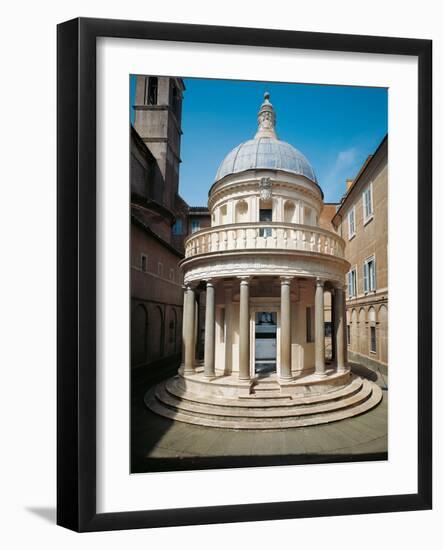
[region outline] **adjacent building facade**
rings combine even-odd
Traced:
[[[386,136],[375,152],[367,160],[354,180],[347,180],[348,189],[331,222],[345,242],[345,256],[350,265],[347,275],[346,324],[348,355],[350,360],[386,374],[388,362],[388,140]]]
[[[182,340],[181,336],[183,295],[182,290],[182,274],[178,264],[183,257],[185,238],[190,231],[188,227],[192,219],[189,206],[178,194],[180,156],[182,95],[184,90],[183,80],[177,78],[146,76],[136,76],[135,115],[130,138],[131,226],[131,366],[136,367],[154,367],[163,362],[178,361],[181,355]],[[199,219],[204,220],[204,213],[199,211]]]

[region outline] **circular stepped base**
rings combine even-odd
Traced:
[[[333,384],[338,378],[331,376],[331,387],[327,388],[327,380],[322,382],[322,392],[312,392],[312,383],[297,384],[297,393],[291,392],[291,387],[280,386],[277,380],[255,381],[249,386],[246,394],[243,386],[238,388],[237,396],[225,396],[221,390],[217,396],[217,390],[233,381],[224,379],[211,381],[211,391],[208,395],[206,380],[202,380],[201,392],[195,392],[199,388],[198,377],[193,377],[192,391],[188,390],[187,378],[180,374],[151,388],[145,395],[145,404],[152,411],[167,418],[196,425],[228,429],[268,430],[308,426],[337,421],[361,414],[376,406],[382,400],[382,390],[373,382],[347,373],[344,383],[338,386]]]

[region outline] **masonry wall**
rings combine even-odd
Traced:
[[[183,296],[182,285],[182,277],[178,267],[179,255],[171,250],[156,238],[133,224],[131,228],[131,340],[132,358],[131,362],[133,367],[154,364],[161,359],[178,357],[181,353],[182,311]],[[143,256],[147,259],[142,261]]]
[[[363,171],[348,193],[335,220],[338,231],[346,241],[345,256],[357,273],[357,288],[356,296],[349,296],[348,288],[347,302],[348,358],[352,361],[386,372],[388,363],[388,167],[387,140],[385,140],[375,154],[366,165]],[[375,258],[375,291],[364,291],[364,262],[371,258]],[[363,192],[372,184],[373,217],[365,223]],[[355,215],[355,236],[349,235],[349,211],[354,208]],[[371,349],[371,326],[375,331],[375,350]]]

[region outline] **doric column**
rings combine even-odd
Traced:
[[[336,319],[336,296],[335,292],[331,290],[330,294],[331,304],[331,358],[332,362],[336,362],[337,358],[336,351],[336,336],[335,338],[337,322]]]
[[[249,277],[242,277],[240,283],[240,304],[239,327],[239,380],[250,380],[250,325],[249,302]]]
[[[185,295],[184,320],[184,331],[183,329],[184,337],[185,350],[184,371],[187,373],[194,372],[195,348],[195,293],[194,289],[188,286]]]
[[[291,350],[291,277],[281,277],[281,297],[280,320],[280,377],[283,379],[292,379]]]
[[[226,375],[232,372],[232,343],[233,321],[233,305],[232,301],[233,283],[230,281],[224,281],[223,287],[225,303],[224,342],[225,349],[224,358],[225,363],[224,366],[224,371]]]
[[[316,282],[315,299],[315,374],[320,375],[325,375],[326,368],[325,365],[325,342],[324,319],[324,281],[318,278]]]
[[[212,280],[206,280],[206,301],[205,324],[204,364],[204,372],[205,376],[211,378],[215,376],[215,289]]]
[[[336,358],[337,372],[344,372],[345,368],[344,357],[344,348],[345,344],[344,335],[344,314],[343,307],[344,309],[343,290],[341,286],[337,286],[335,289],[335,298],[334,302],[335,308],[335,340]]]
[[[183,285],[182,287],[183,293],[183,298],[182,319],[182,361],[184,364],[186,342],[185,329],[186,323],[185,323],[187,312],[187,286]]]
[[[194,352],[194,361],[199,359],[199,353],[198,355],[199,347],[199,318],[200,314],[199,309],[199,293],[197,290],[194,294],[194,334],[193,338]]]

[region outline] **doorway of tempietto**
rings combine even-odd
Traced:
[[[257,311],[255,314],[255,373],[256,376],[264,377],[276,372],[277,354],[277,315],[276,311]]]

